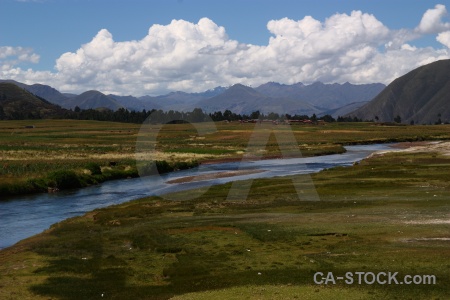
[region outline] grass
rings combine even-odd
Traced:
[[[230,184],[214,186],[199,198],[188,201],[167,201],[158,197],[145,198],[106,208],[98,209],[83,216],[70,219],[54,225],[46,232],[28,239],[0,252],[0,298],[5,299],[88,299],[101,298],[112,299],[250,299],[446,299],[450,292],[450,259],[449,241],[438,238],[449,238],[450,190],[447,174],[450,158],[432,153],[392,154],[372,157],[355,166],[330,169],[311,176],[322,201],[312,202],[299,200],[289,177],[254,180],[247,201],[226,201]],[[313,275],[318,271],[342,276],[347,272],[399,272],[399,280],[405,275],[430,274],[437,276],[437,285],[400,285],[360,284],[347,285],[341,281],[334,285],[315,285]]]
[[[219,122],[214,124],[200,123],[194,126],[190,124],[147,125],[152,132],[157,134],[156,145],[152,144],[139,125],[108,122],[68,120],[23,120],[19,121],[0,121],[0,188],[2,196],[33,192],[46,191],[45,185],[51,172],[70,170],[77,174],[83,186],[96,182],[101,182],[100,178],[84,178],[89,170],[85,167],[90,163],[96,163],[103,169],[109,170],[112,161],[114,176],[104,176],[103,181],[119,177],[137,176],[136,163],[136,155],[140,160],[165,161],[176,169],[182,163],[200,162],[221,159],[239,159],[246,155],[261,157],[278,157],[284,155],[299,156],[299,149],[304,157],[345,152],[343,145],[384,142],[448,139],[450,135],[450,127],[446,125],[434,126],[376,126],[371,123],[331,123],[323,126],[295,125],[291,127],[283,125],[265,127],[261,125]],[[276,136],[284,136],[292,130],[296,142],[284,142],[282,154]],[[38,189],[30,181],[42,183]],[[252,145],[247,146],[253,134]],[[36,128],[24,128],[33,124]]]
[[[313,202],[299,200],[290,177],[254,180],[247,201],[226,201],[231,183],[212,187],[198,198],[187,201],[168,201],[158,197],[145,198],[95,211],[54,225],[48,230],[0,252],[0,299],[170,299],[391,299],[446,299],[450,292],[450,281],[449,218],[450,212],[448,170],[450,158],[434,153],[393,154],[369,158],[355,166],[332,168],[311,176],[321,201]],[[136,170],[135,149],[147,145],[138,125],[103,122],[56,120],[0,121],[0,186],[8,185],[20,191],[24,187],[33,184],[42,187],[58,185],[59,180],[89,184],[107,174],[111,179]],[[189,124],[165,125],[159,132],[152,159],[161,161],[158,166],[165,169],[184,167],[191,160],[239,159],[249,151],[247,145],[256,124],[216,123],[216,131],[202,136]],[[377,126],[367,123],[335,123],[322,126],[291,126],[298,145],[287,145],[294,156],[299,148],[304,156],[343,152],[343,145],[385,142],[449,139],[450,126]],[[437,285],[346,285],[341,281],[334,285],[316,285],[312,278],[317,271],[343,276],[347,272],[399,272],[399,278],[407,274],[434,274],[437,278]],[[271,157],[282,155],[273,133],[266,144],[265,138],[254,139],[254,148],[264,150],[262,156]],[[290,128],[285,126],[275,126],[270,129],[284,135]],[[37,128],[25,129],[31,123]]]

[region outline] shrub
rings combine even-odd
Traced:
[[[44,192],[47,191],[48,185],[48,181],[42,178],[33,178],[35,179],[30,179],[27,181],[27,185],[30,185],[34,191]]]
[[[88,169],[91,173],[91,175],[101,175],[102,173],[101,168],[99,164],[94,162],[91,162],[86,165],[86,169]]]
[[[167,161],[163,160],[164,161],[155,161],[157,169],[160,174],[170,172],[174,170],[172,166],[170,166],[170,165]]]
[[[48,179],[52,182],[54,182],[55,186],[56,187],[60,189],[77,188],[82,187],[82,182],[81,184],[80,180],[75,172],[70,170],[60,170],[51,173],[48,175]]]

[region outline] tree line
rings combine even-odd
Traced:
[[[151,109],[153,110],[132,111],[122,108],[115,111],[106,109],[102,110],[96,109],[81,109],[76,106],[74,110],[67,110],[62,117],[67,119],[90,120],[106,121],[132,123],[142,123],[146,121],[152,123],[178,123],[189,122],[193,123],[197,122],[214,121],[231,121],[268,120],[276,121],[293,120],[310,120],[314,122],[320,120],[327,122],[359,122],[363,120],[357,118],[343,117],[338,117],[337,120],[330,115],[325,115],[319,118],[314,113],[312,116],[304,115],[279,114],[273,112],[265,114],[257,110],[249,114],[238,114],[229,110],[221,111],[217,111],[209,114],[205,112],[200,108],[196,108],[189,112],[183,112],[171,110],[167,111]]]
[[[239,121],[262,120],[282,121],[287,120],[309,120],[313,122],[321,120],[327,122],[361,122],[361,119],[350,117],[339,117],[336,119],[329,115],[325,115],[319,118],[314,114],[310,116],[306,115],[269,113],[263,113],[258,110],[248,114],[238,114],[229,110],[212,112],[208,114],[200,108],[196,108],[189,112],[183,112],[171,110],[167,111],[153,109],[149,110],[136,111],[123,108],[114,111],[109,109],[80,109],[78,106],[73,109],[61,109],[52,115],[42,115],[39,111],[35,112],[19,111],[15,112],[7,117],[1,105],[0,107],[0,120],[7,119],[41,119],[45,118],[62,119],[89,120],[134,123],[140,124],[146,121],[152,123],[179,123],[188,122],[192,123],[210,121]]]

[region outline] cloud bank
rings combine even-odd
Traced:
[[[24,48],[0,47],[0,67],[1,77],[31,83],[38,82],[51,85],[63,91],[78,92],[95,89],[103,92],[128,95],[162,94],[177,90],[190,92],[203,91],[220,85],[224,86],[239,83],[255,86],[270,81],[292,84],[298,82],[311,83],[318,80],[326,83],[337,82],[366,83],[381,82],[387,84],[396,78],[421,65],[441,59],[450,58],[450,23],[442,22],[448,13],[444,5],[437,5],[425,12],[417,27],[413,29],[390,30],[373,15],[357,11],[347,14],[334,14],[322,22],[308,15],[300,20],[282,19],[269,21],[266,28],[272,35],[266,45],[245,44],[229,38],[225,29],[206,17],[195,23],[176,19],[167,25],[151,25],[146,36],[139,40],[116,42],[112,34],[106,29],[102,29],[88,42],[75,51],[64,53],[57,59],[54,72],[26,70],[19,68],[20,61],[38,62],[39,56]],[[429,47],[417,48],[407,43],[428,34],[436,35],[436,40],[444,46],[440,50]]]

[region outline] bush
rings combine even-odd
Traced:
[[[166,161],[162,160],[164,161],[155,161],[157,169],[160,174],[170,172],[174,170],[172,166]]]
[[[48,181],[42,178],[33,178],[35,179],[30,179],[27,181],[27,185],[30,185],[34,191],[44,192],[47,191],[48,185]]]
[[[82,183],[81,183],[79,178],[75,172],[68,170],[59,170],[61,171],[56,171],[49,174],[48,177],[49,180],[54,183],[55,187],[60,188],[58,189],[78,188],[82,187]]]
[[[102,173],[100,165],[97,163],[91,162],[86,165],[86,169],[88,169],[91,173],[91,175],[101,175]]]

